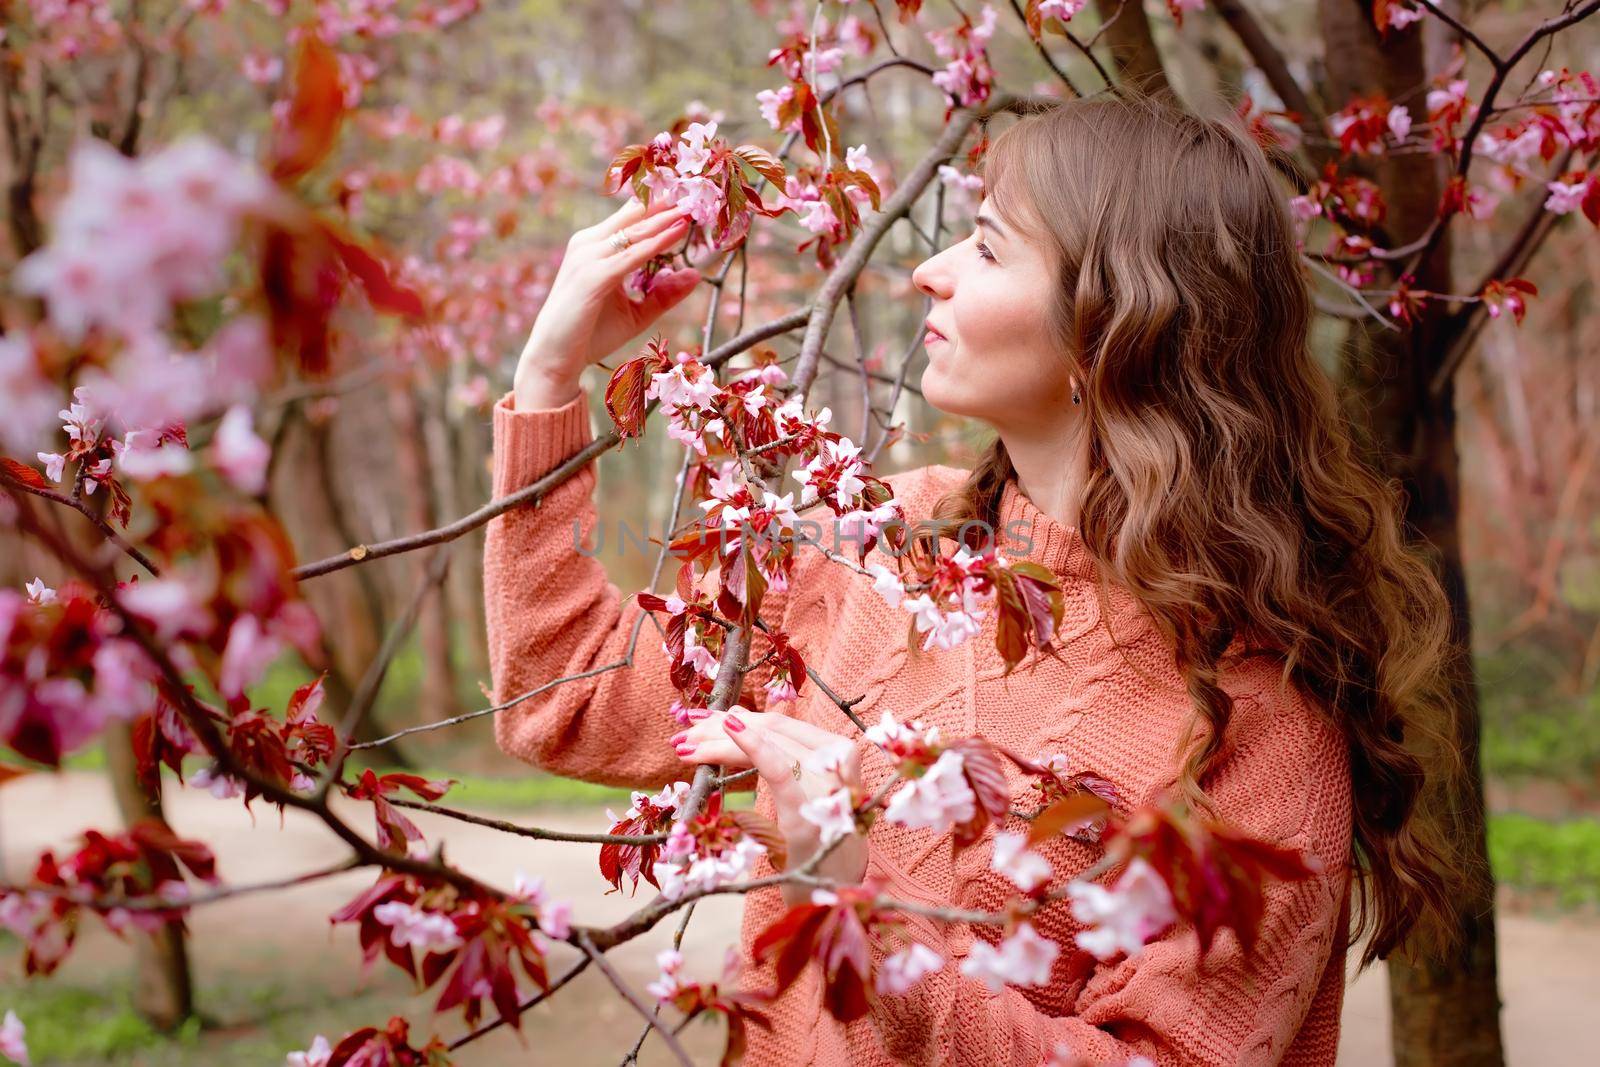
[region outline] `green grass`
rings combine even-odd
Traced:
[[[1600,905],[1600,820],[1584,819],[1551,822],[1515,813],[1502,813],[1491,816],[1489,827],[1489,854],[1495,875],[1501,883],[1518,889],[1550,894],[1563,907]]]
[[[173,1034],[164,1034],[151,1027],[134,1009],[129,991],[126,985],[103,989],[66,985],[45,979],[9,985],[5,990],[7,1004],[26,1025],[26,1041],[35,1064],[52,1064],[70,1061],[87,1062],[110,1062],[127,1055],[160,1048],[193,1048],[200,1032],[200,1019],[191,1017]]]
[[[1516,782],[1538,779],[1591,788],[1600,786],[1600,691],[1568,696],[1560,679],[1569,668],[1554,651],[1522,645],[1475,657],[1481,686],[1484,772],[1489,779]]]

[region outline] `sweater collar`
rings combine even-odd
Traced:
[[[1001,555],[1014,559],[1027,559],[1041,564],[1060,576],[1092,577],[1095,572],[1094,562],[1077,528],[1064,524],[1038,509],[1020,489],[1013,477],[1005,483],[999,505],[998,516],[1000,521],[999,542]]]

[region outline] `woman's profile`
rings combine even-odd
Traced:
[[[1082,926],[1064,904],[1039,911],[1033,925],[1060,946],[1046,985],[992,989],[957,966],[995,928],[910,916],[913,937],[936,950],[943,966],[849,1025],[825,1012],[814,966],[770,1006],[771,1029],[749,1028],[748,1064],[1059,1063],[1334,1064],[1348,952],[1366,964],[1450,923],[1450,859],[1417,814],[1433,766],[1416,749],[1438,733],[1449,609],[1423,555],[1406,543],[1395,490],[1357,456],[1330,381],[1310,352],[1311,307],[1283,185],[1268,154],[1232,116],[1201,118],[1161,99],[1104,96],[1025,113],[995,137],[982,163],[985,190],[972,233],[916,266],[911,281],[931,301],[922,394],[934,408],[991,426],[996,438],[970,470],[938,465],[885,475],[909,520],[998,533],[1001,552],[1047,566],[1064,591],[1058,655],[1008,673],[989,634],[926,655],[907,652],[905,612],[819,552],[803,552],[788,587],[770,589],[762,611],[868,722],[921,720],[949,736],[977,735],[1112,783],[1119,808],[1169,798],[1321,862],[1315,878],[1266,884],[1264,917],[1252,952],[1226,932],[1205,953],[1181,923],[1131,957],[1104,962],[1073,943]],[[643,633],[631,668],[576,679],[498,713],[496,739],[505,752],[561,775],[644,789],[689,777],[699,763],[758,768],[756,811],[792,826],[763,764],[788,765],[840,736],[855,741],[860,782],[873,791],[894,769],[815,685],[781,704],[756,685],[738,711],[679,724],[662,643]],[[631,204],[574,237],[508,392],[493,408],[495,498],[534,482],[593,439],[582,373],[683,299],[699,278],[692,270],[665,277],[642,305],[622,294],[622,278],[684,237],[683,211]],[[622,657],[641,609],[576,542],[596,525],[592,465],[529,507],[504,512],[488,527],[484,577],[495,702]],[[988,840],[955,856],[939,835],[881,821],[830,858],[829,876],[881,878],[893,896],[937,907],[1000,908],[1015,888],[992,869]],[[741,941],[748,989],[774,984],[749,947],[793,898],[775,885],[747,894]],[[1072,878],[1097,862],[1097,846],[1062,836],[1040,847],[1057,878]]]

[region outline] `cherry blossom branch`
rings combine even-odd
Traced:
[[[260,775],[237,761],[215,722],[196,699],[165,649],[152,637],[144,623],[127,609],[117,591],[115,578],[86,560],[76,549],[37,520],[26,497],[5,485],[17,507],[18,525],[46,547],[61,562],[85,578],[98,590],[108,609],[121,620],[124,636],[135,642],[155,666],[168,693],[186,724],[225,774],[253,786],[269,802],[312,812],[349,846],[363,863],[429,879],[438,878],[469,891],[500,897],[499,891],[440,861],[423,861],[377,848],[334,813],[325,800],[300,795],[277,781]]]
[[[345,711],[335,736],[335,747],[313,795],[319,799],[325,795],[333,782],[340,774],[350,750],[350,740],[374,702],[386,676],[388,668],[417,623],[423,605],[430,593],[441,586],[448,571],[451,544],[447,543],[436,547],[426,566],[425,572],[404,613],[390,628]]]
[[[1275,93],[1287,108],[1299,114],[1299,126],[1309,136],[1321,133],[1324,115],[1320,107],[1316,106],[1290,70],[1282,52],[1242,0],[1213,0],[1213,7],[1224,20],[1265,77]]]
[[[1085,95],[1072,81],[1069,75],[1058,66],[1040,38],[1035,38],[1030,31],[1026,35],[1044,62],[1074,97],[1080,98]],[[1018,19],[1026,25],[1026,14],[1016,0],[1010,0],[1010,6]],[[1113,84],[1102,68],[1101,72],[1107,86]],[[1077,46],[1082,49],[1081,43]]]
[[[525,826],[498,819],[478,815],[437,804],[388,796],[387,802],[394,806],[427,812],[471,824],[531,839],[573,843],[597,844],[638,845],[664,842],[670,836],[664,832],[636,835],[573,832]]]
[[[1500,67],[1502,62],[1498,54],[1471,29],[1457,18],[1430,0],[1415,0],[1418,4],[1477,48],[1496,68]]]
[[[665,1027],[656,1015],[649,1010],[635,992],[616,972],[586,934],[579,930],[574,936],[575,943],[582,949],[607,978],[620,995],[655,1029],[660,1033],[679,1062],[687,1067],[693,1067],[692,1061],[674,1033]]]
[[[546,989],[537,992],[518,1004],[519,1014],[526,1011],[554,994],[589,966],[592,958],[587,955],[580,955],[573,965]],[[496,1030],[507,1022],[506,1015],[500,1014],[493,1019],[451,1042],[446,1048],[452,1052],[465,1045]]]
[[[614,431],[608,431],[574,454],[549,473],[524,488],[488,503],[448,525],[432,530],[371,545],[357,545],[338,555],[295,568],[292,574],[300,581],[322,576],[368,560],[382,558],[454,540],[482,526],[506,511],[524,504],[536,504],[597,457],[620,443],[621,439]],[[795,329],[808,320],[810,309],[801,308],[729,340],[700,361],[714,368],[766,339]],[[653,411],[658,402],[652,401],[648,409]]]
[[[1530,206],[1529,213],[1515,235],[1473,291],[1480,294],[1492,280],[1518,275],[1557,225],[1558,217],[1544,207],[1542,197],[1536,197]],[[1455,374],[1471,349],[1486,318],[1487,307],[1481,301],[1459,310],[1445,328],[1447,341],[1438,366],[1429,384],[1429,395],[1439,399],[1450,387]],[[1573,153],[1570,147],[1556,160],[1554,174],[1565,172]]]
[[[1397,330],[1397,326],[1367,300],[1360,290],[1346,282],[1335,273],[1317,261],[1314,257],[1302,256],[1302,261],[1350,295],[1364,308],[1370,317],[1388,329]]]
[[[139,549],[127,541],[105,520],[90,507],[79,492],[71,496],[43,487],[30,485],[15,478],[0,468],[0,481],[13,488],[42,498],[72,509],[80,513],[94,525],[109,542],[142,566],[153,576],[159,577],[161,571]]]
[[[384,737],[364,742],[352,743],[349,747],[351,751],[380,747],[407,736],[442,729],[511,708],[548,690],[562,684],[594,676],[632,665],[631,659],[622,659],[609,664],[560,677],[541,684],[535,688],[499,704],[465,713],[443,720],[402,729]]]
[[[38,893],[61,898],[101,911],[120,909],[130,912],[174,912],[253,893],[294,887],[361,868],[367,864],[359,858],[351,857],[333,866],[274,881],[222,888],[211,892],[186,897],[177,900],[159,901],[144,899],[114,899],[86,898],[76,894],[70,886],[37,885],[17,886],[12,885],[0,886],[0,896],[15,893]]]
[[[1600,9],[1600,0],[1587,1],[1562,15],[1547,20],[1534,28],[1503,58],[1486,48],[1494,72],[1479,102],[1477,111],[1460,140],[1461,148],[1454,172],[1454,176],[1465,179],[1473,157],[1476,141],[1494,108],[1495,99],[1515,66],[1544,38],[1587,18]],[[1448,219],[1436,217],[1415,244],[1420,245],[1402,273],[1415,275],[1440,242],[1451,215]],[[1391,252],[1389,259],[1397,254]]]

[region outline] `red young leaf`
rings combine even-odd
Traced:
[[[0,457],[0,467],[8,477],[22,485],[47,490],[50,486],[42,474],[34,468],[23,464],[8,457]]]
[[[325,233],[336,249],[347,271],[360,283],[372,307],[378,311],[418,320],[426,315],[420,295],[412,289],[396,284],[388,266],[379,258],[352,238],[342,233],[333,224],[320,221]]]
[[[270,152],[270,172],[279,182],[291,182],[306,174],[326,157],[335,143],[345,111],[343,88],[336,54],[314,31],[302,34],[296,60],[292,92],[286,117],[279,127]]]
[[[608,381],[605,392],[605,404],[619,437],[636,437],[643,433],[647,407],[646,395],[655,362],[651,357],[643,356],[627,361],[620,365]]]
[[[1086,791],[1055,802],[1034,818],[1029,829],[1027,842],[1030,847],[1108,812],[1109,806],[1105,800],[1091,792]]]

